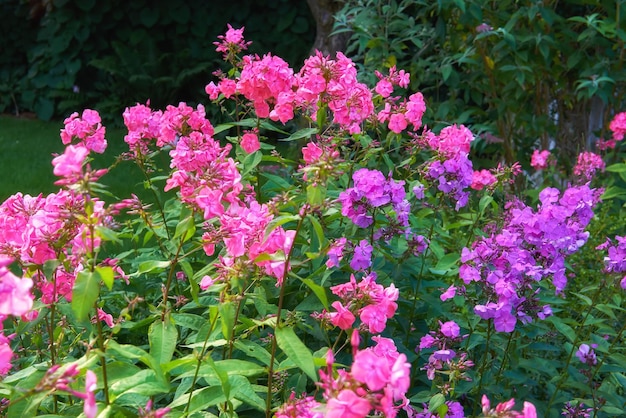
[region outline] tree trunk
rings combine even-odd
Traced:
[[[336,0],[307,0],[311,12],[316,22],[316,38],[311,51],[313,55],[317,49],[325,55],[329,55],[334,56],[337,51],[344,51],[350,36],[349,32],[331,36],[333,30],[334,20],[334,16],[343,6],[344,2]]]

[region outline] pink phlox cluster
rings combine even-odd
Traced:
[[[321,405],[314,397],[308,396],[296,397],[296,393],[292,392],[289,398],[277,411],[274,416],[274,418],[324,418],[324,414],[322,410]]]
[[[530,165],[536,170],[542,170],[548,168],[548,166],[554,162],[551,152],[548,150],[534,150],[531,158]]]
[[[240,143],[241,146],[244,151],[249,154],[254,152],[260,149],[260,142],[258,134],[258,129],[251,130],[246,130],[242,136]]]
[[[398,134],[403,131],[411,124],[414,131],[419,129],[422,125],[422,118],[426,110],[426,105],[422,93],[417,92],[409,96],[409,100],[403,99],[400,103],[394,98],[386,101],[383,109],[378,112],[377,117],[378,121],[382,123],[387,122],[389,129],[393,132]]]
[[[601,192],[585,185],[569,188],[561,194],[556,188],[546,188],[539,195],[540,204],[536,212],[519,201],[509,204],[505,217],[505,223],[499,231],[474,243],[472,249],[464,248],[461,255],[460,277],[466,285],[476,281],[482,288],[486,303],[475,305],[474,312],[484,319],[493,319],[496,330],[500,332],[512,332],[518,320],[524,323],[530,322],[534,316],[543,319],[551,314],[550,306],[538,306],[537,289],[534,283],[550,276],[557,293],[562,293],[567,283],[565,271],[565,257],[577,251],[587,241],[589,234],[585,229],[593,215],[593,210]]]
[[[470,187],[475,190],[482,190],[483,188],[492,186],[497,183],[497,179],[491,171],[484,169],[478,171],[474,171],[472,177],[472,181]]]
[[[295,94],[294,89],[296,82],[293,69],[282,58],[268,54],[262,57],[256,56],[244,56],[243,61],[243,67],[237,85],[237,91],[252,102],[256,113],[259,118],[270,118],[275,121],[279,120],[283,123],[293,119]]]
[[[343,253],[344,247],[346,246],[347,240],[344,236],[332,242],[327,252],[328,259],[325,265],[329,268],[335,267],[339,266],[339,262],[343,259],[344,254]]]
[[[39,268],[32,276],[35,286],[42,292],[41,301],[46,304],[56,302],[60,296],[70,301],[75,275],[80,269],[83,255],[92,253],[100,244],[100,237],[96,235],[91,237],[89,229],[77,219],[77,214],[85,215],[85,197],[66,190],[62,190],[55,194],[33,197],[19,193],[10,197],[0,205],[0,253],[14,259],[27,271],[29,266],[34,265],[42,266],[46,261],[61,258],[66,260],[54,271],[52,279],[45,277]],[[103,223],[105,218],[104,202],[92,197],[89,204],[92,209],[90,219],[97,225]]]
[[[205,281],[212,284],[216,280],[226,280],[231,273],[236,271],[236,267],[242,263],[248,265],[253,264],[264,269],[265,273],[277,279],[277,286],[281,285],[286,271],[290,268],[286,261],[291,248],[296,231],[286,230],[279,226],[266,234],[266,230],[273,217],[266,204],[261,205],[254,199],[247,205],[242,202],[233,202],[226,211],[219,216],[220,226],[220,231],[207,231],[203,236],[205,250],[208,255],[212,255],[215,248],[216,241],[222,239],[225,249],[225,255],[219,258],[221,262],[218,266],[219,274],[218,278],[208,277]]]
[[[600,155],[596,154],[592,152],[583,152],[578,155],[576,164],[573,170],[574,175],[582,179],[582,182],[587,182],[592,180],[595,176],[597,171],[603,172],[605,168],[605,163]]]
[[[392,283],[388,288],[376,282],[376,275],[373,271],[357,282],[355,276],[351,275],[349,282],[331,287],[331,292],[341,299],[332,303],[334,311],[322,313],[322,318],[328,319],[331,324],[345,330],[350,329],[358,317],[365,328],[372,334],[379,334],[383,332],[386,326],[387,320],[393,317],[397,309],[397,300],[400,292]]]
[[[466,417],[463,407],[459,402],[453,401],[446,401],[446,405],[448,408],[446,414],[443,418],[464,418]],[[430,412],[427,404],[424,404],[421,412],[416,411],[411,407],[405,409],[409,418],[442,418],[437,412]]]
[[[470,151],[471,143],[474,139],[474,136],[470,130],[463,125],[451,125],[442,129],[438,135],[435,134],[431,131],[426,131],[424,135],[427,145],[433,150],[443,155],[448,158],[452,158],[461,153],[467,155]]]
[[[219,35],[218,38],[221,41],[212,43],[217,47],[215,51],[222,53],[224,61],[232,62],[239,53],[247,49],[252,42],[250,41],[245,41],[243,34],[245,28],[243,27],[236,29],[229,24],[227,24],[228,29],[224,35]]]
[[[531,403],[526,401],[523,404],[523,408],[521,412],[512,410],[515,406],[515,400],[513,399],[500,403],[495,408],[491,408],[490,400],[484,394],[481,401],[482,405],[482,414],[481,418],[537,418],[537,414],[535,406]]]
[[[157,139],[160,138],[161,120],[163,115],[163,111],[154,111],[150,108],[149,103],[146,105],[138,104],[132,107],[126,108],[123,114],[124,123],[128,131],[124,138],[134,156],[137,157],[148,154],[149,150],[149,145],[154,142],[156,144]]]
[[[337,165],[340,161],[340,155],[335,146],[319,137],[317,142],[310,142],[302,148],[302,154],[305,165],[298,168],[304,173],[303,177],[305,181],[316,182],[324,182],[331,174],[340,172]]]
[[[64,145],[75,144],[80,144],[89,150],[100,154],[104,152],[107,146],[107,142],[105,138],[105,128],[101,123],[101,119],[99,114],[96,110],[85,109],[80,117],[76,111],[64,120],[64,127],[61,131],[60,135]]]
[[[621,141],[626,133],[626,112],[623,112],[616,114],[610,123],[609,128],[613,134],[613,138],[617,141]]]
[[[336,59],[331,59],[318,52],[305,61],[303,67],[297,75],[297,87],[295,99],[298,105],[315,120],[319,105],[326,105],[333,113],[333,122],[338,124],[342,128],[347,130],[352,134],[361,132],[361,124],[374,113],[374,108],[371,91],[367,86],[357,80],[357,71],[354,62],[339,51],[336,55]]]
[[[356,171],[352,177],[355,186],[344,191],[340,194],[338,199],[342,206],[342,215],[351,219],[353,223],[362,228],[366,228],[373,224],[374,220],[372,214],[373,209],[391,204],[396,214],[397,220],[404,226],[408,227],[408,214],[410,210],[410,206],[406,198],[406,193],[404,189],[404,181],[396,181],[391,178],[387,179],[380,171],[363,168]]]
[[[466,189],[473,183],[474,174],[472,164],[466,153],[461,152],[442,161],[438,159],[429,164],[426,175],[426,177],[437,182],[437,189],[448,195],[455,201],[455,211],[467,205],[469,197],[469,193]]]
[[[379,71],[375,71],[375,75],[379,80],[375,88],[375,91],[384,98],[388,97],[392,94],[394,86],[398,86],[402,88],[407,88],[409,84],[410,80],[410,74],[405,72],[404,70],[397,70],[395,66],[393,66],[389,69],[389,73],[386,77],[381,73]]]
[[[332,361],[332,353],[329,352],[326,371],[320,370],[320,386],[324,391],[324,397],[326,401],[325,417],[346,418],[366,418],[372,411],[386,417],[395,418],[399,410],[407,405],[409,400],[405,397],[410,385],[410,366],[405,355],[398,352],[392,339],[380,338],[376,340],[377,346],[359,350],[354,346],[354,358],[350,372],[340,369],[333,373]]]

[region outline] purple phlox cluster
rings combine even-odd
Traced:
[[[423,404],[422,407],[423,408],[421,412],[416,411],[415,409],[409,406],[405,410],[409,418],[442,418],[438,412],[430,412],[427,404]],[[446,401],[446,405],[448,408],[446,414],[443,418],[465,418],[466,416],[463,407],[459,402],[453,401]]]
[[[593,408],[587,408],[584,403],[580,402],[574,405],[568,401],[564,406],[563,410],[561,414],[566,418],[589,418],[593,412]]]
[[[352,340],[354,356],[350,372],[344,369],[333,370],[333,356],[330,350],[327,356],[327,370],[320,370],[320,388],[324,390],[324,398],[326,402],[324,417],[329,418],[366,418],[372,412],[391,418],[395,418],[400,410],[406,407],[409,402],[405,395],[410,385],[410,366],[405,355],[398,352],[393,340],[381,337],[375,338],[376,346],[358,350],[358,333],[354,331]]]
[[[466,373],[467,369],[473,367],[473,362],[467,359],[467,353],[458,353],[451,348],[458,346],[461,341],[467,337],[467,335],[460,335],[460,327],[455,321],[448,321],[443,323],[439,321],[439,331],[432,331],[421,338],[420,343],[416,350],[418,352],[433,348],[436,350],[429,356],[428,361],[421,370],[425,370],[427,374],[428,379],[433,380],[437,372],[446,369],[458,371],[457,377],[466,380],[470,380]]]
[[[340,299],[332,303],[333,311],[316,315],[321,319],[326,320],[331,324],[344,330],[352,328],[358,316],[364,329],[373,334],[379,334],[383,332],[389,319],[393,317],[397,309],[397,300],[400,292],[392,283],[388,288],[376,282],[376,275],[373,271],[357,282],[355,276],[351,275],[349,282],[331,287],[331,292]]]
[[[468,204],[469,192],[465,190],[472,184],[474,172],[473,173],[472,163],[469,159],[466,153],[460,152],[445,160],[436,160],[429,164],[425,177],[437,182],[437,189],[446,194],[456,201],[455,208],[457,211]]]
[[[380,171],[363,168],[356,171],[353,175],[354,186],[342,192],[339,196],[339,201],[342,205],[342,215],[351,219],[353,223],[362,228],[366,228],[374,223],[373,210],[390,204],[395,212],[396,221],[403,227],[408,227],[408,215],[410,211],[410,206],[406,198],[406,193],[404,189],[404,181],[395,181],[390,177],[387,179]]]
[[[597,359],[596,354],[594,348],[597,348],[597,344],[593,344],[589,345],[584,343],[579,346],[579,347],[576,353],[576,357],[584,364],[591,366],[595,366],[597,363]]]
[[[574,175],[578,177],[582,183],[591,181],[595,176],[597,171],[603,172],[605,168],[605,163],[600,155],[590,152],[583,152],[578,155],[576,164],[573,170]]]
[[[595,249],[607,249],[607,254],[604,258],[605,268],[606,271],[612,273],[622,273],[626,272],[626,236],[614,236],[618,244],[613,245],[612,241],[607,239],[607,241]],[[626,289],[626,276],[619,282],[622,289]]]
[[[536,282],[550,277],[557,293],[562,293],[567,283],[565,257],[575,252],[585,244],[589,235],[585,230],[593,215],[593,208],[599,200],[600,191],[591,188],[587,185],[568,188],[562,195],[557,189],[547,188],[540,193],[539,199],[541,203],[536,211],[518,201],[510,203],[507,208],[504,225],[489,237],[484,237],[474,243],[471,249],[464,248],[461,255],[460,277],[467,286],[474,281],[481,287],[485,303],[476,305],[474,312],[484,319],[493,319],[496,330],[500,332],[512,332],[518,320],[524,323],[530,322],[534,316],[543,319],[552,313],[550,307],[538,305]]]

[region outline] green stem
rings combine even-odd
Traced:
[[[581,323],[582,325],[578,327],[574,341],[572,343],[573,345],[568,356],[555,388],[549,400],[545,410],[549,411],[556,398],[557,394],[564,383],[568,374],[567,373],[568,368],[575,351],[577,351],[577,346],[580,339],[580,333],[583,329],[584,325],[592,310],[596,305],[598,297],[603,289],[606,282],[603,280],[598,287],[592,298],[592,301],[587,310]]]
[[[281,316],[285,290],[285,285],[289,270],[290,260],[293,253],[295,242],[303,223],[308,208],[304,208],[302,212],[296,228],[292,243],[287,255],[280,290],[276,320],[276,330],[281,326]],[[266,418],[271,418],[272,389],[274,367],[277,345],[276,335],[272,335],[271,355],[268,373],[268,380],[266,406]]]
[[[495,382],[497,386],[499,381],[505,365],[508,355],[510,346],[513,339],[513,335],[517,332],[513,332],[509,333],[509,336],[505,350],[500,367],[497,374],[495,378]]]
[[[178,262],[180,254],[181,253],[184,241],[184,235],[181,239],[175,255],[170,265],[170,269],[169,269],[167,281],[164,289],[163,300],[163,305],[161,319],[164,322],[167,311],[167,301],[172,280],[175,275],[175,268]]]
[[[477,412],[477,407],[481,404],[480,400],[482,389],[483,383],[483,379],[489,355],[489,349],[492,332],[492,319],[488,319],[487,331],[487,335],[486,339],[484,352],[480,368],[478,372],[480,376],[477,391],[478,400],[475,402],[474,413],[475,416]]]
[[[208,343],[210,337],[217,321],[218,314],[217,311],[212,320],[210,327],[204,340],[202,349],[198,359],[189,394],[189,398],[184,411],[184,416],[188,415],[189,410],[194,389],[195,385],[197,381],[202,360],[205,357]]]

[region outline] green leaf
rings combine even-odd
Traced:
[[[219,310],[221,322],[222,333],[225,339],[230,340],[233,335],[233,331],[235,324],[236,309],[234,304],[231,302],[224,302],[219,305]]]
[[[96,271],[100,276],[101,279],[110,291],[112,289],[114,282],[114,272],[112,267],[104,266],[99,266],[101,267],[96,267]]]
[[[570,326],[566,324],[559,318],[555,316],[551,316],[546,319],[550,322],[552,322],[556,329],[572,343],[576,340],[576,334],[574,330]]]
[[[155,396],[153,395],[168,393],[170,389],[168,385],[164,383],[162,379],[159,379],[155,372],[150,369],[144,369],[117,381],[109,385],[109,389],[111,393],[118,396],[133,393],[140,394],[146,396]]]
[[[243,162],[243,168],[241,171],[241,176],[245,178],[247,174],[255,168],[262,161],[263,157],[263,153],[259,151],[249,154],[247,154]]]
[[[78,321],[89,321],[89,312],[93,307],[99,295],[100,283],[101,277],[97,270],[93,272],[84,270],[79,272],[73,285],[71,308]]]
[[[293,328],[289,327],[277,327],[275,330],[275,335],[277,340],[277,344],[286,355],[291,360],[315,382],[317,382],[318,378],[314,363],[313,357],[311,353],[296,334]]]
[[[439,393],[437,394],[436,394],[430,399],[428,409],[431,412],[438,410],[441,406],[445,404],[445,397],[443,394]]]
[[[618,164],[614,164],[607,167],[606,168],[605,170],[609,172],[626,172],[626,164],[624,163],[616,163]]]
[[[307,202],[312,206],[318,206],[322,204],[326,196],[326,188],[320,184],[311,184],[307,186]]]
[[[138,271],[133,275],[137,275],[149,273],[157,271],[162,271],[169,266],[171,262],[167,261],[149,260],[139,264]]]
[[[182,237],[182,242],[186,242],[194,236],[196,229],[195,222],[192,214],[187,217],[177,224],[174,236],[174,238]]]
[[[256,359],[260,361],[267,366],[269,366],[271,362],[271,355],[266,348],[255,342],[247,340],[241,340],[239,339],[234,342],[235,349],[236,348],[244,353],[248,356]]]
[[[318,132],[318,128],[305,128],[300,130],[299,130],[294,133],[288,137],[279,139],[279,141],[284,142],[288,142],[310,137]]]
[[[169,362],[171,359],[175,350],[178,338],[178,331],[168,315],[163,321],[157,320],[150,325],[148,335],[150,347],[150,354],[158,364],[163,364]]]
[[[226,401],[226,397],[224,395],[220,386],[209,386],[211,387],[206,387],[199,390],[195,390],[190,394],[186,394],[174,400],[168,407],[174,409],[178,407],[187,405],[191,397],[190,407],[188,413],[190,415],[195,412]]]

